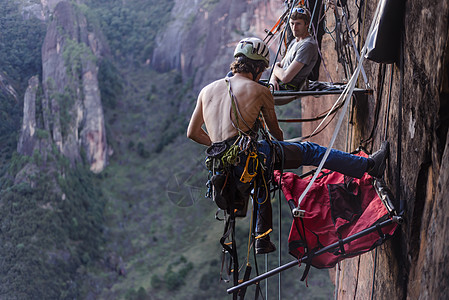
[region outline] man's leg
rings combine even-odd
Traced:
[[[323,158],[327,148],[311,142],[278,142],[277,144],[281,147],[279,152],[281,157],[284,157],[284,169],[288,169],[297,168],[302,165],[309,166],[318,166]],[[324,164],[324,168],[357,178],[361,178],[368,168],[369,160],[366,158],[350,154],[339,150],[331,149],[326,161]],[[279,163],[276,168],[280,168]]]
[[[357,178],[361,178],[368,169],[369,161],[367,158],[362,157],[350,154],[339,150],[331,149],[326,161],[324,164],[324,168]],[[302,142],[297,144],[301,149],[303,157],[302,165],[307,165],[318,166],[323,158],[327,148],[311,142]]]
[[[255,243],[256,254],[263,254],[272,252],[276,250],[275,245],[271,242],[269,234],[272,229],[272,207],[269,192],[269,186],[265,186],[269,181],[271,174],[268,174],[268,171],[264,175],[266,180],[259,180],[256,200],[257,202],[253,204],[257,210],[256,214]],[[272,154],[270,146],[266,141],[260,141],[258,144],[258,151],[266,156],[266,165],[269,166],[272,160]]]
[[[385,169],[385,160],[389,152],[389,144],[385,140],[380,147],[382,148],[368,158],[366,158],[350,154],[339,150],[331,149],[326,161],[324,164],[324,168],[357,178],[361,178],[366,171],[373,177],[381,177]],[[296,168],[302,165],[318,166],[323,158],[327,148],[311,142],[299,142],[295,143],[285,142],[278,142],[277,144],[282,147],[280,156],[284,158],[284,168]]]
[[[267,191],[262,185],[258,190],[257,203],[253,203],[257,208],[256,220],[255,239],[255,248],[257,254],[263,254],[272,252],[276,250],[275,245],[271,242],[269,234],[272,230],[272,209],[271,200]]]

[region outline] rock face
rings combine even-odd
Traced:
[[[57,4],[64,0],[27,0],[23,1],[17,1],[20,6],[20,10],[24,18],[28,18],[35,17],[43,21],[48,20],[55,8]]]
[[[17,92],[13,87],[9,81],[7,79],[2,73],[0,70],[0,92],[10,96],[14,98],[17,102],[18,100],[18,96]]]
[[[42,129],[50,134],[51,138],[61,153],[73,162],[80,161],[80,151],[84,151],[93,172],[101,172],[107,163],[107,146],[103,112],[98,84],[98,62],[104,50],[103,44],[97,33],[88,29],[88,23],[85,17],[78,8],[67,2],[60,2],[55,8],[42,48],[42,82],[43,94],[40,111],[41,111]],[[25,103],[22,134],[18,146],[19,153],[30,155],[33,151],[33,135],[35,124],[35,94],[37,79],[33,78],[27,91]]]
[[[352,150],[359,146],[361,140],[366,139],[375,125],[375,110],[377,100],[381,106],[376,129],[372,141],[367,144],[368,149],[376,150],[385,137],[391,142],[391,152],[385,177],[396,198],[396,209],[403,209],[405,222],[398,230],[393,239],[377,250],[341,263],[336,291],[338,299],[370,299],[374,290],[373,299],[447,299],[449,280],[448,272],[449,258],[446,250],[449,245],[447,204],[448,186],[448,117],[449,113],[448,98],[449,86],[447,78],[449,61],[448,56],[448,32],[449,6],[447,2],[432,1],[432,2],[419,1],[405,1],[405,14],[402,53],[399,63],[384,66],[368,60],[364,65],[370,87],[374,90],[374,94],[366,99],[356,99],[355,104]],[[322,49],[331,75],[340,81],[343,77],[335,66],[336,51],[327,45],[334,44],[325,36]],[[378,2],[369,2],[366,9],[365,36]],[[348,2],[352,18],[357,15],[357,7]],[[328,138],[320,143],[328,143]],[[322,71],[322,80],[326,80]]]
[[[28,87],[25,94],[24,99],[24,110],[21,133],[18,144],[18,152],[30,156],[34,150],[35,142],[34,136],[36,131],[36,96],[37,90],[39,86],[39,81],[37,76],[33,76],[28,83]]]

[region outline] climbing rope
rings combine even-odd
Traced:
[[[378,72],[377,89],[378,90],[376,100],[374,111],[374,121],[373,126],[368,137],[369,138],[363,139],[360,141],[360,145],[364,145],[366,148],[366,144],[372,142],[374,135],[375,132],[377,128],[379,117],[381,105],[383,91],[384,89],[386,64],[381,64],[380,63]]]
[[[316,130],[312,133],[308,135],[297,138],[286,140],[289,142],[298,142],[303,140],[308,139],[315,136],[319,134],[327,128],[334,119],[336,115],[337,114],[333,114],[332,116],[322,128],[318,130]]]
[[[374,259],[373,276],[372,284],[371,295],[371,300],[375,299],[374,298],[375,282],[375,277],[377,266],[378,249],[376,246],[375,250]]]
[[[329,115],[335,114],[343,105],[343,103],[339,103],[334,109],[329,109],[322,113],[312,118],[304,118],[284,119],[278,119],[278,122],[292,123],[296,123],[311,122],[320,120],[324,118]]]

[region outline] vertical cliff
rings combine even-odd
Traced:
[[[42,1],[42,5],[53,4],[54,10],[42,20],[48,21],[45,39],[40,39],[42,31],[32,29],[29,24],[42,27],[43,21],[35,20],[35,14],[43,8],[34,1],[23,1],[18,11],[18,3],[8,3],[8,15],[0,17],[2,22],[1,56],[2,62],[12,79],[2,81],[0,95],[2,101],[16,98],[16,103],[21,105],[23,95],[23,111],[21,128],[8,127],[11,132],[3,132],[5,125],[3,117],[9,113],[16,113],[14,109],[2,110],[7,106],[2,103],[1,144],[8,142],[8,134],[17,138],[17,152],[11,154],[7,163],[2,162],[0,181],[0,293],[4,299],[64,299],[79,298],[81,293],[79,286],[83,276],[78,272],[93,260],[98,259],[102,237],[103,208],[104,203],[92,173],[101,172],[106,165],[107,160],[106,151],[107,147],[103,113],[98,80],[98,65],[105,51],[101,37],[94,26],[87,21],[84,5],[63,1]],[[34,65],[42,63],[42,74]],[[28,87],[24,90],[22,81],[28,80]],[[4,36],[16,38],[5,42]],[[27,49],[38,50],[42,51],[20,52]],[[4,45],[12,50],[6,53]],[[8,92],[8,99],[2,96]],[[34,32],[38,37],[29,36]],[[35,56],[41,54],[42,59]],[[13,87],[18,87],[16,93]]]
[[[391,142],[391,151],[385,179],[395,195],[397,209],[403,209],[405,222],[392,240],[377,250],[343,262],[340,267],[337,292],[339,299],[367,299],[371,297],[375,299],[444,299],[448,293],[447,268],[449,261],[444,249],[448,246],[448,236],[447,232],[448,216],[446,212],[448,188],[448,121],[449,110],[447,97],[449,6],[445,1],[404,1],[405,5],[404,29],[401,38],[402,44],[400,57],[396,64],[383,65],[367,60],[364,65],[370,85],[374,92],[373,96],[355,102],[353,139],[352,147],[356,147],[370,135],[371,129],[375,127],[373,139],[367,143],[368,149],[375,150],[385,137]],[[370,24],[378,2],[366,2],[365,24]],[[348,2],[353,22],[360,9]],[[327,53],[327,60],[331,60],[332,49],[326,48],[322,51]],[[380,106],[379,116],[375,114],[376,101]],[[360,39],[365,40],[367,35],[361,35]],[[364,32],[358,27],[359,32]]]
[[[17,152],[28,155],[32,155],[34,148],[35,144],[35,140],[33,137],[37,128],[36,127],[36,100],[37,90],[39,86],[38,76],[34,76],[29,80],[29,84],[24,97],[24,102],[23,109],[24,113],[23,116],[21,134],[19,138],[18,147]]]
[[[63,155],[73,162],[81,161],[81,152],[84,152],[91,169],[95,173],[102,172],[107,162],[107,146],[103,110],[98,82],[98,64],[105,50],[104,43],[98,33],[82,13],[82,6],[77,6],[63,1],[56,5],[52,15],[52,20],[48,26],[47,33],[42,48],[42,86],[43,94],[37,106],[30,102],[36,101],[35,93],[37,88],[36,83],[37,79],[33,79],[26,94],[23,123],[23,130],[18,147],[19,153],[30,155],[34,152],[34,130],[27,130],[36,126],[35,108],[42,114],[38,116],[41,121],[39,129],[49,133],[52,141]]]

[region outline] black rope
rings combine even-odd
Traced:
[[[388,99],[387,103],[386,114],[385,122],[384,139],[385,140],[387,139],[388,135],[389,117],[391,100],[392,96],[392,86],[394,74],[394,66],[395,65],[391,64],[391,68],[390,73],[391,71],[390,78],[390,82]]]
[[[378,249],[376,246],[375,251],[374,263],[373,274],[372,288],[371,295],[371,300],[375,299],[374,298],[375,284],[375,277],[377,266],[377,259],[378,253]]]
[[[238,268],[239,270],[237,251],[235,239],[235,218],[234,209],[231,208],[230,211],[231,211],[225,226],[224,233],[221,239],[220,238],[220,243],[225,251],[229,253],[231,258],[230,261],[230,267],[228,271],[228,276],[230,271],[233,266],[233,278],[234,286],[238,285]],[[226,242],[226,238],[227,240],[229,236],[231,239],[231,247]],[[233,299],[237,299],[237,292],[233,294]]]
[[[400,207],[399,211],[401,215],[405,208],[405,202],[401,196],[401,174],[402,152],[402,107],[403,97],[404,75],[404,63],[403,46],[401,47],[400,64],[400,81],[398,107],[398,122],[397,127],[398,125],[397,142],[397,166],[396,181],[397,179],[396,188],[396,199],[399,199]],[[402,34],[402,41],[404,38]]]
[[[311,118],[307,118],[287,119],[278,119],[278,122],[293,123],[298,123],[309,122],[318,121],[324,118],[328,115],[330,115],[334,114],[342,107],[344,103],[340,103],[340,104],[336,106],[333,110],[329,112],[329,110],[326,111],[315,117]]]
[[[277,143],[280,149],[281,153],[281,167],[280,172],[278,196],[279,205],[279,220],[278,218],[279,225],[279,229],[278,233],[279,237],[278,250],[278,266],[281,266],[282,250],[282,204],[281,206],[282,198],[281,188],[282,184],[282,177],[284,170],[284,150],[281,144]],[[278,282],[278,291],[279,299],[281,299],[281,272],[279,273]],[[276,157],[276,148],[275,150],[273,146],[273,155],[272,153],[273,161]]]
[[[377,85],[379,90],[377,94],[374,112],[374,121],[373,126],[369,135],[366,139],[362,139],[360,143],[361,145],[365,145],[373,141],[374,134],[377,128],[379,117],[381,105],[383,90],[385,79],[385,64],[380,64],[379,67],[378,77],[378,81]]]

